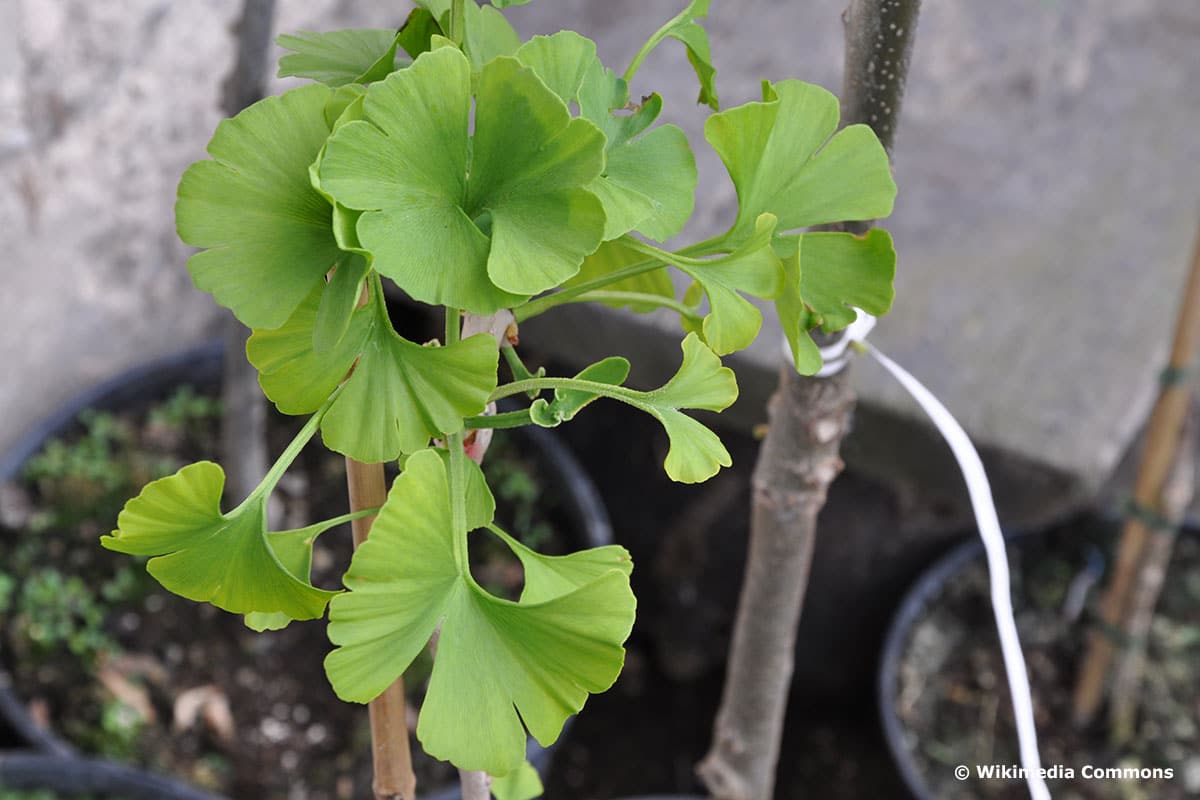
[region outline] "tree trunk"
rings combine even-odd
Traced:
[[[720,800],[769,800],[772,795],[789,685],[792,673],[796,630],[813,550],[816,518],[825,501],[827,489],[842,468],[838,447],[849,426],[853,397],[845,370],[827,379],[804,379],[785,363],[779,387],[769,403],[769,430],[753,475],[753,505],[748,559],[731,646],[727,680],[715,726],[712,750],[697,769],[712,795]]]
[[[710,751],[696,770],[716,800],[771,800],[793,663],[794,642],[815,541],[816,520],[831,482],[841,470],[840,445],[848,427],[854,400],[846,370],[825,378],[802,378],[785,364],[778,389],[770,404],[770,425],[755,469],[750,544],[725,685]],[[841,124],[869,124],[891,155],[921,0],[852,0],[844,14],[846,51]],[[850,223],[840,229],[858,233],[868,229],[870,223]]]

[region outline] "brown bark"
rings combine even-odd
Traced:
[[[369,705],[374,775],[373,791],[375,800],[415,800],[416,779],[412,769],[403,680],[399,678]],[[347,458],[346,463],[350,508],[351,512],[383,505],[387,495],[383,464],[367,464]],[[356,547],[366,540],[375,517],[368,516],[352,521],[354,541]]]
[[[1173,380],[1165,383],[1153,409],[1147,431],[1145,449],[1135,483],[1133,501],[1141,509],[1161,514],[1161,501],[1164,484],[1174,463],[1191,397],[1190,383],[1184,380]],[[1122,532],[1111,580],[1100,601],[1099,614],[1103,626],[1111,630],[1122,625],[1127,618],[1142,559],[1154,533],[1138,515],[1131,515]],[[1074,718],[1077,725],[1085,725],[1094,718],[1102,702],[1115,651],[1111,638],[1098,629],[1090,635],[1087,653],[1081,667],[1074,699]],[[1178,374],[1194,367],[1200,336],[1200,233],[1198,233],[1193,259],[1176,326],[1168,369]]]
[[[716,800],[771,800],[794,657],[794,643],[815,542],[817,515],[824,504],[828,487],[841,469],[840,444],[846,432],[854,402],[846,369],[828,378],[801,378],[787,365],[781,372],[780,386],[770,403],[770,426],[756,465],[749,551],[721,706],[718,712],[711,749],[696,770]],[[842,102],[842,124],[870,124],[891,156],[921,0],[851,0],[845,14],[846,59]],[[841,225],[845,231],[860,232],[871,226],[868,221]]]
[[[769,429],[753,477],[752,535],[731,649],[727,681],[715,725],[712,749],[697,770],[714,797],[724,800],[766,800],[772,796],[788,690],[792,672],[796,630],[813,549],[816,518],[825,501],[827,489],[842,468],[838,446],[848,427],[853,401],[846,371],[826,379],[799,378],[789,365],[782,369],[780,386],[769,404]]]

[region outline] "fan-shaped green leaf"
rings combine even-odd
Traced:
[[[494,340],[481,334],[446,347],[424,347],[398,336],[392,327],[377,291],[367,305],[355,311],[345,334],[336,346],[318,353],[311,345],[322,291],[318,287],[280,329],[255,331],[246,347],[250,361],[259,369],[262,389],[284,414],[312,413],[345,379],[346,385],[322,420],[322,433],[327,447],[365,462],[383,462],[426,447],[430,438],[455,433],[463,428],[463,418],[482,412],[497,381],[498,352]]]
[[[480,7],[475,0],[464,0],[464,27],[462,49],[471,62],[473,74],[478,74],[482,67],[496,57],[512,55],[521,45],[520,36],[498,9],[491,6]],[[450,31],[451,0],[416,0],[416,5],[429,11],[443,32]]]
[[[225,475],[218,465],[205,461],[186,466],[173,475],[151,482],[121,510],[117,529],[100,541],[108,549],[135,555],[152,556],[146,568],[165,588],[185,598],[206,602],[233,613],[279,612],[293,619],[311,619],[321,616],[328,601],[335,593],[317,589],[310,584],[291,536],[310,539],[317,534],[311,529],[283,534],[266,533],[266,494],[253,498],[227,515],[219,510]],[[272,545],[283,544],[283,559]]]
[[[623,660],[622,644],[632,627],[635,600],[629,588],[628,561],[611,548],[605,550],[614,567],[596,571],[587,555],[588,566],[527,570],[526,591],[544,600],[515,603],[489,596],[471,577],[465,559],[465,542],[454,543],[447,466],[432,450],[410,456],[367,540],[359,549],[344,580],[349,591],[331,608],[330,638],[338,647],[326,659],[327,672],[338,696],[350,701],[369,702],[400,675],[441,623],[438,654],[416,731],[427,752],[465,769],[480,769],[499,777],[519,769],[524,760],[525,726],[544,745],[556,739],[566,718],[581,708],[589,692],[603,691],[615,680]],[[550,579],[556,582],[552,590],[536,588]],[[535,564],[543,557],[524,553]],[[588,581],[575,587],[572,580],[581,578]]]
[[[603,164],[603,137],[589,122],[570,119],[566,107],[533,74],[508,57],[489,62],[480,75],[473,141],[467,138],[471,113],[469,64],[459,51],[446,47],[421,55],[413,66],[370,88],[364,108],[366,121],[344,124],[329,140],[320,168],[320,185],[346,207],[364,211],[357,224],[358,240],[375,258],[374,267],[418,300],[488,314],[562,282],[577,271],[581,262],[599,244],[605,220],[599,201],[582,187],[598,175]],[[472,154],[470,181],[467,177],[468,149]]]
[[[626,78],[631,78],[631,73],[635,73],[642,60],[666,38],[673,38],[683,43],[687,49],[688,58],[695,71],[701,87],[697,102],[711,107],[715,111],[720,107],[715,84],[716,71],[712,63],[708,34],[699,21],[707,16],[711,0],[692,0],[686,8],[655,32],[638,53],[637,57],[626,74]]]
[[[319,33],[300,31],[295,35],[281,35],[275,40],[278,45],[293,52],[282,57],[279,62],[278,77],[302,77],[335,87],[353,83],[367,83],[383,79],[396,68],[395,60],[398,43],[397,30],[349,29]]]
[[[720,466],[731,466],[731,458],[715,433],[696,420],[683,413],[682,409],[723,410],[736,400],[738,392],[735,376],[695,333],[689,333],[682,343],[683,361],[678,371],[664,386],[649,392],[638,391],[592,378],[558,379],[578,383],[566,387],[583,399],[593,394],[623,401],[651,415],[660,421],[667,433],[670,445],[665,462],[666,473],[674,480],[687,483],[701,482],[716,474]],[[553,421],[553,403],[541,407],[534,420],[543,424]],[[616,377],[605,374],[619,365],[606,360],[589,368],[597,370],[597,377]]]
[[[697,174],[693,155],[683,130],[667,124],[636,138],[658,117],[663,103],[658,95],[651,95],[637,109],[628,110],[628,89],[624,81],[602,66],[592,41],[568,30],[549,36],[536,36],[518,50],[515,57],[531,69],[566,103],[578,102],[581,116],[599,127],[606,137],[606,162],[603,174],[587,187],[602,201],[606,216],[604,239],[609,240],[636,229],[658,242],[679,233],[693,210]]]
[[[346,256],[339,249],[331,229],[330,204],[310,185],[308,169],[330,133],[323,111],[332,94],[326,86],[310,85],[258,102],[233,118],[220,122],[207,150],[213,159],[192,164],[181,178],[176,213],[178,233],[185,243],[207,249],[192,256],[187,263],[197,287],[211,294],[249,327],[270,328],[280,326],[329,269]]]
[[[495,800],[533,800],[544,793],[544,788],[540,776],[531,763],[525,761],[520,767],[504,776],[492,779],[491,792]]]
[[[723,161],[735,185],[739,201],[738,216],[728,236],[734,244],[752,235],[755,220],[763,213],[775,214],[780,233],[823,223],[881,218],[891,213],[896,190],[886,153],[869,126],[855,124],[835,133],[839,117],[838,101],[831,93],[815,85],[790,80],[763,87],[764,99],[713,115],[706,121],[705,136]]]
[[[720,466],[731,466],[731,458],[715,433],[694,419],[682,413],[681,408],[721,411],[733,403],[738,395],[736,380],[732,370],[722,366],[718,357],[693,334],[689,334],[682,343],[683,361],[675,376],[661,388],[646,395],[647,410],[662,423],[668,435],[670,446],[665,463],[666,472],[674,480],[687,483],[701,482],[716,474]]]
[[[793,353],[796,369],[803,374],[812,374],[821,367],[820,354],[807,332],[818,326],[828,333],[843,329],[855,321],[855,307],[877,316],[889,311],[894,295],[893,284],[896,256],[891,237],[886,230],[872,229],[860,237],[848,233],[816,232],[780,238],[776,243],[777,250],[783,255],[787,273],[787,286],[776,300],[777,313]]]
[[[676,265],[693,278],[709,299],[710,310],[703,320],[701,331],[705,340],[716,354],[725,355],[747,347],[756,337],[761,325],[761,314],[753,304],[741,296],[740,292],[763,298],[774,298],[783,288],[784,275],[782,263],[772,247],[772,236],[775,226],[775,217],[763,213],[756,222],[755,232],[730,255],[705,261],[681,261]]]
[[[529,548],[499,528],[492,526],[491,531],[505,542],[520,561],[524,569],[525,583],[520,600],[524,604],[542,603],[567,594],[603,576],[608,572],[615,569],[628,576],[632,573],[633,564],[628,551],[623,547],[614,545],[592,548],[562,556],[545,556]]]
[[[411,58],[415,59],[421,54],[432,49],[432,41],[434,36],[441,36],[445,34],[431,12],[424,8],[415,8],[410,13],[398,36],[399,45]]]

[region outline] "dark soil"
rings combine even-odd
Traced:
[[[86,415],[77,433],[32,459],[23,484],[5,487],[0,510],[0,661],[36,716],[83,750],[174,775],[232,798],[262,800],[346,800],[370,796],[369,731],[364,707],[339,702],[324,676],[322,661],[329,649],[323,621],[293,623],[284,630],[258,634],[243,626],[241,618],[164,592],[143,570],[143,561],[102,549],[97,538],[112,529],[121,504],[145,483],[196,459],[214,457],[218,418],[214,401],[189,390],[148,412]],[[509,437],[498,436],[484,465],[498,500],[497,523],[545,553],[562,553],[568,549],[558,531],[567,527],[559,502],[544,490],[532,460]],[[296,527],[345,512],[344,460],[311,443],[278,487],[280,527]],[[523,576],[515,559],[490,536],[476,534],[471,543],[476,578],[495,593],[516,597]],[[314,556],[314,583],[335,587],[352,554],[348,526],[324,534]],[[449,766],[414,752],[421,786],[430,788],[454,779]],[[271,451],[279,452],[300,426],[295,419],[271,418]],[[407,687],[418,705],[431,663],[421,658],[409,671]]]
[[[591,698],[556,751],[545,795],[552,800],[603,800],[653,794],[703,794],[693,768],[706,752],[721,691],[724,664],[745,558],[750,503],[749,482],[759,442],[739,432],[717,428],[733,458],[733,466],[703,485],[671,483],[662,468],[668,442],[659,424],[645,415],[614,402],[588,409],[559,431],[591,471],[608,506],[618,541],[630,549],[635,565],[632,580],[638,600],[638,614],[622,675],[611,690]],[[906,800],[908,796],[880,734],[874,688],[876,656],[901,584],[864,600],[860,607],[820,608],[821,598],[811,594],[807,608],[817,612],[801,624],[794,681],[778,775],[776,800]],[[824,543],[840,536],[880,537],[895,529],[893,502],[878,485],[848,472],[835,483],[822,516],[814,581],[835,582],[838,567],[821,559]],[[847,619],[848,630],[830,630],[820,619]],[[563,375],[571,369],[560,365],[549,372]],[[914,572],[930,558],[914,562]]]
[[[593,697],[561,743],[546,788],[550,800],[597,800],[647,793],[697,792],[692,768],[707,748],[744,560],[749,504],[749,477],[758,445],[751,437],[721,430],[736,464],[705,485],[672,484],[662,471],[667,439],[655,421],[616,402],[599,403],[559,431],[596,479],[613,518],[617,541],[632,550],[636,567],[632,579],[640,604],[625,671],[612,691]],[[142,592],[130,613],[138,618],[133,637],[115,628],[120,647],[149,652],[151,663],[167,666],[167,684],[130,672],[131,680],[150,695],[157,721],[136,727],[113,754],[225,789],[233,798],[335,798],[367,796],[365,711],[337,703],[319,667],[328,646],[322,623],[303,623],[264,637],[246,630],[237,618],[166,595],[134,565]],[[777,799],[907,798],[878,731],[873,685],[875,659],[891,607],[907,579],[850,605],[819,588],[836,585],[848,566],[821,556],[824,548],[852,539],[870,541],[895,531],[895,500],[877,484],[848,472],[835,485],[823,516],[810,600],[803,621]],[[323,459],[317,446],[294,471],[301,478],[280,487],[291,499],[284,512],[311,520],[344,510],[344,475],[339,459]],[[223,687],[245,746],[229,747],[201,715],[182,730],[173,729],[175,701],[183,690],[208,685]],[[71,548],[85,553],[101,583],[131,565],[131,558],[102,551],[95,543],[138,482],[119,499],[109,517],[79,531]],[[512,562],[491,557],[487,537],[474,537],[471,545],[476,575],[494,590],[519,591]],[[333,586],[350,553],[320,550],[317,585]],[[213,456],[209,433],[174,457],[175,462]],[[95,710],[112,700],[88,678],[92,669],[77,672]],[[519,503],[498,519],[510,531],[538,531],[538,523],[521,523]],[[913,573],[936,552],[905,552]],[[7,558],[15,533],[0,533],[0,558]],[[111,752],[116,739],[106,734],[92,751]],[[39,705],[47,718],[62,719],[47,697]],[[31,697],[46,695],[37,679],[25,679]],[[330,531],[322,542],[347,542],[347,533]],[[415,666],[408,685],[420,687],[422,664]],[[84,732],[102,730],[93,712]],[[276,779],[271,787],[259,788],[265,775]],[[239,685],[239,664],[241,676],[258,689]]]
[[[1200,537],[1185,534],[1179,539],[1148,643],[1148,655],[1135,740],[1120,748],[1109,744],[1102,724],[1095,730],[1079,732],[1069,722],[1073,687],[1089,626],[1078,601],[1071,598],[1073,582],[1087,580],[1089,559],[1094,575],[1100,554],[1107,551],[1113,534],[1094,523],[1073,526],[1036,539],[1026,538],[1010,551],[1016,614],[1035,700],[1035,713],[1044,766],[1058,765],[1075,770],[1074,778],[1050,776],[1048,784],[1057,797],[1085,800],[1175,800],[1200,796],[1200,611]],[[907,732],[907,743],[934,797],[1005,799],[1029,796],[1020,779],[955,780],[955,765],[1019,764],[1010,700],[987,592],[987,574],[982,562],[977,562],[951,579],[913,627],[901,664],[898,712]],[[1085,779],[1083,767],[1169,769],[1174,777],[1127,780]]]

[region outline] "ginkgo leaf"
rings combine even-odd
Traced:
[[[720,468],[732,465],[731,457],[715,433],[698,421],[682,412],[683,408],[722,411],[736,400],[738,391],[734,372],[721,365],[719,358],[692,333],[682,343],[683,361],[675,376],[660,389],[644,394],[644,409],[660,421],[667,433],[670,445],[665,462],[666,473],[674,480],[686,483],[703,482],[717,473]]]
[[[683,43],[687,49],[687,55],[700,83],[700,92],[696,102],[709,106],[714,111],[719,110],[720,104],[715,82],[716,70],[713,64],[707,31],[694,19],[671,30],[670,36]],[[709,0],[698,0],[690,6],[694,8],[702,5],[706,13]],[[697,13],[698,17],[705,15]]]
[[[345,379],[346,385],[320,423],[327,447],[364,462],[383,462],[426,447],[430,438],[455,433],[463,428],[463,418],[483,412],[497,379],[498,353],[494,340],[482,334],[445,347],[425,347],[407,340],[395,333],[378,292],[373,292],[369,304],[355,311],[343,338],[329,350],[315,351],[312,342],[322,289],[317,288],[280,329],[255,331],[247,345],[247,356],[259,371],[262,389],[284,414],[307,414],[318,408]]]
[[[349,29],[319,33],[300,31],[295,35],[281,35],[275,40],[278,45],[293,52],[280,58],[277,77],[301,77],[336,87],[352,83],[367,83],[383,79],[396,68],[395,60],[398,43],[397,30]]]
[[[715,111],[720,108],[715,82],[716,71],[712,61],[708,34],[699,21],[707,16],[711,0],[692,0],[686,8],[657,31],[640,51],[638,62],[667,38],[674,38],[685,45],[689,59],[700,83],[700,92],[697,102],[709,106]]]
[[[516,58],[531,69],[566,103],[578,102],[581,116],[599,127],[606,137],[606,162],[603,174],[587,187],[602,201],[606,216],[604,239],[610,240],[635,229],[660,242],[678,233],[692,213],[697,179],[695,161],[684,132],[674,125],[663,125],[641,136],[661,113],[662,99],[655,93],[629,114],[627,83],[605,68],[596,55],[595,43],[573,31],[561,31],[551,36],[535,36],[516,52]]]
[[[626,575],[631,575],[633,566],[629,552],[618,544],[592,548],[561,556],[546,556],[536,552],[499,528],[491,525],[490,530],[506,543],[521,563],[524,570],[525,582],[520,599],[521,603],[531,604],[542,603],[567,594],[603,576],[608,572],[615,569]]]
[[[344,580],[349,592],[334,599],[328,634],[337,648],[326,658],[326,671],[337,694],[344,700],[367,703],[400,676],[440,624],[438,653],[416,730],[426,752],[461,767],[504,777],[524,763],[525,727],[544,746],[556,740],[567,717],[579,710],[589,694],[605,690],[615,681],[623,662],[623,643],[632,628],[635,600],[629,588],[629,557],[607,547],[604,555],[614,563],[611,569],[595,570],[591,565],[594,555],[582,554],[588,568],[552,567],[526,569],[526,593],[535,592],[539,602],[511,602],[489,595],[471,578],[462,541],[453,530],[449,479],[445,462],[429,449],[409,456],[372,528],[371,536],[356,553]],[[553,589],[536,588],[550,579],[557,581]],[[545,558],[522,550],[534,564]]]
[[[757,336],[762,320],[760,311],[738,292],[768,299],[773,298],[783,289],[784,275],[782,263],[772,247],[772,236],[775,226],[775,217],[764,213],[756,222],[755,232],[732,253],[717,259],[680,261],[675,265],[691,276],[709,299],[709,312],[703,319],[701,330],[704,339],[717,355],[725,355],[747,347]]]
[[[324,352],[336,346],[348,330],[353,313],[361,297],[364,284],[370,271],[370,263],[364,256],[349,253],[347,258],[338,263],[334,269],[327,285],[322,293],[314,324],[313,349],[317,352]]]
[[[478,74],[482,67],[496,57],[512,55],[521,45],[520,36],[498,9],[491,6],[481,6],[474,0],[465,0],[463,10],[463,21],[464,25],[462,49],[471,62],[473,73]],[[416,5],[429,11],[443,32],[449,32],[452,0],[416,0]]]
[[[716,474],[722,466],[731,466],[731,458],[715,433],[698,421],[684,413],[682,409],[723,410],[736,400],[738,393],[736,379],[732,370],[722,366],[719,357],[694,333],[689,333],[682,343],[683,361],[675,375],[659,389],[647,392],[634,390],[611,382],[619,375],[622,365],[609,358],[588,368],[596,371],[590,380],[583,372],[574,379],[559,379],[569,383],[553,403],[535,404],[537,411],[531,406],[531,417],[536,424],[556,424],[555,404],[561,402],[568,407],[581,401],[590,401],[594,395],[620,400],[651,415],[663,425],[670,441],[665,463],[666,473],[674,480],[687,483],[702,482]]]
[[[783,255],[787,276],[785,289],[776,300],[777,313],[793,353],[796,369],[803,374],[812,374],[821,367],[820,355],[808,332],[819,325],[826,332],[842,330],[855,320],[855,307],[877,316],[884,314],[890,309],[894,295],[893,285],[896,255],[890,234],[883,229],[870,229],[863,237],[847,233],[815,232],[781,238],[776,241],[777,250]]]
[[[811,313],[804,304],[800,292],[800,259],[797,237],[782,237],[776,241],[777,252],[781,255],[785,275],[784,286],[774,303],[780,324],[792,355],[795,369],[800,375],[813,375],[824,365],[820,350],[809,334],[810,329],[814,326]]]
[[[266,527],[266,494],[252,498],[227,515],[219,510],[224,481],[224,471],[215,463],[203,461],[183,467],[176,474],[148,483],[137,497],[129,501],[118,517],[117,529],[100,541],[108,549],[133,555],[152,556],[146,568],[166,589],[185,598],[210,603],[231,613],[279,612],[293,619],[320,618],[329,599],[337,593],[314,588],[302,572],[294,547],[288,547],[290,534],[268,534]],[[272,535],[283,545],[283,559],[273,547]],[[316,535],[310,528],[296,535],[310,538]]]
[[[890,215],[896,190],[886,153],[872,130],[867,125],[851,125],[836,133],[839,116],[838,99],[821,87],[793,80],[763,85],[763,101],[749,103],[708,117],[704,134],[726,166],[736,188],[739,202],[738,216],[726,239],[735,244],[753,234],[755,221],[763,212],[776,215],[779,233],[819,224],[880,218]]]
[[[606,241],[595,253],[585,259],[579,273],[563,286],[570,287],[609,275],[621,269],[647,260],[647,256],[619,240]],[[666,267],[639,274],[633,277],[607,284],[604,288],[611,291],[653,295],[670,298],[675,297],[675,288]],[[656,310],[660,306],[643,303],[632,303],[628,301],[606,301],[607,305],[617,307],[628,306],[634,311],[642,313]]]
[[[268,532],[267,537],[268,545],[284,568],[297,579],[310,585],[314,542],[320,534],[345,521],[343,517],[309,526],[305,528],[278,532]],[[265,612],[258,611],[245,614],[245,625],[259,632],[270,630],[279,630],[289,625],[293,618],[282,612]]]
[[[399,45],[413,59],[432,49],[432,41],[434,36],[441,36],[444,32],[431,12],[427,9],[418,7],[412,10],[397,37]]]
[[[330,204],[310,184],[308,168],[330,135],[324,112],[332,90],[320,85],[310,85],[259,101],[231,119],[221,121],[207,149],[212,159],[191,164],[180,181],[176,214],[177,231],[185,243],[205,249],[189,258],[188,266],[197,287],[209,292],[249,327],[268,328],[279,327],[332,266],[344,257],[332,233]]]
[[[470,65],[460,51],[446,46],[421,55],[412,66],[371,87],[364,106],[364,120],[343,125],[330,138],[319,169],[322,188],[347,207],[364,211],[356,224],[359,241],[374,257],[374,268],[418,300],[489,314],[563,282],[577,272],[584,257],[599,246],[604,227],[604,211],[596,197],[583,188],[599,174],[603,164],[603,135],[586,120],[571,119],[566,107],[534,74],[509,57],[490,61],[479,76],[473,138],[468,136],[471,114]],[[468,151],[471,155],[470,178],[467,174]]]
[[[801,267],[800,292],[805,303],[816,316],[816,321],[826,333],[844,329],[856,320],[855,307],[877,316],[889,312],[893,301],[896,254],[890,234],[884,229],[873,228],[861,237],[847,233],[817,232],[805,233],[799,237],[799,251]]]
[[[556,389],[554,401],[549,402],[542,398],[537,398],[530,407],[530,415],[533,422],[541,427],[554,427],[562,422],[569,421],[585,406],[600,396],[598,393],[575,389]],[[630,365],[627,359],[614,356],[602,360],[587,367],[575,376],[576,380],[592,381],[617,386],[623,384],[629,373]]]
[[[525,761],[521,766],[504,776],[493,778],[491,786],[491,793],[496,800],[533,800],[544,793],[544,787],[539,774],[530,762]]]

